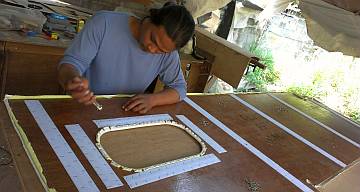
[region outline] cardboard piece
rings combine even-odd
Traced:
[[[160,166],[164,164],[169,164],[176,161],[201,155],[205,153],[206,148],[202,141],[192,132],[183,126],[172,121],[166,122],[161,123],[151,123],[135,125],[131,127],[127,126],[111,127],[105,127],[97,134],[98,146],[100,150],[106,158],[112,161],[112,165],[122,168],[129,171],[133,170],[137,172],[156,166]]]
[[[324,181],[315,187],[320,191],[323,192],[338,192],[342,191],[351,192],[356,192],[360,191],[360,158],[359,158],[350,164],[339,172],[339,173],[332,177]]]

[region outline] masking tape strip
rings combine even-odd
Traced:
[[[70,99],[73,98],[69,95],[42,95],[32,96],[14,95],[5,95],[5,99],[6,98],[13,100],[29,100],[56,99]],[[133,94],[117,94],[115,95],[97,95],[96,98],[105,98],[109,99],[114,98],[126,98],[134,96]],[[222,95],[224,94],[214,93],[187,93],[187,95],[192,96],[207,96],[218,95]]]
[[[11,108],[8,100],[12,98],[10,96],[6,96],[4,100],[5,105],[12,123],[17,134],[23,146],[26,153],[29,158],[30,162],[34,169],[42,185],[47,192],[55,192],[56,190],[52,188],[51,188],[47,185],[47,181],[44,175],[43,174],[43,169],[26,135],[15,116]]]
[[[72,97],[68,95],[45,95],[31,96],[13,95],[5,95],[6,98],[13,100],[39,100],[56,99],[71,99]],[[134,95],[120,94],[118,95],[99,95],[95,97],[98,98],[103,98],[103,99],[107,98],[108,99],[113,98],[117,98],[130,97]]]

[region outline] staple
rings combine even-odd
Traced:
[[[208,122],[205,118],[202,118],[200,121],[200,123],[204,126],[208,126],[210,124],[209,120]]]
[[[276,105],[272,108],[276,111],[274,112],[282,113],[287,112],[290,110],[286,107],[284,107],[280,105]]]
[[[249,178],[245,178],[245,182],[247,185],[248,186],[248,190],[252,192],[256,192],[261,190],[261,188],[260,183],[259,185],[256,181],[248,179]]]

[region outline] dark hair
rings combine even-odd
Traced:
[[[195,23],[192,16],[188,10],[183,6],[172,3],[167,2],[162,8],[158,9],[150,9],[150,15],[149,17],[152,23],[157,26],[163,26],[166,31],[168,36],[173,40],[175,44],[177,49],[181,48],[181,47],[185,46],[192,36],[194,32],[195,27]]]

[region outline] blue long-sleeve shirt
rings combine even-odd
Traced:
[[[90,83],[90,89],[96,94],[116,94],[125,93],[130,94],[143,93],[158,74],[161,81],[168,87],[175,89],[179,94],[181,99],[186,98],[186,84],[181,70],[179,56],[177,51],[161,54],[153,54],[143,51],[132,34],[129,25],[129,15],[125,13],[102,11],[95,14],[86,24],[83,29],[74,39],[71,45],[66,51],[63,59],[61,60],[60,65],[65,63],[72,64],[78,70],[80,74],[86,77]]]

